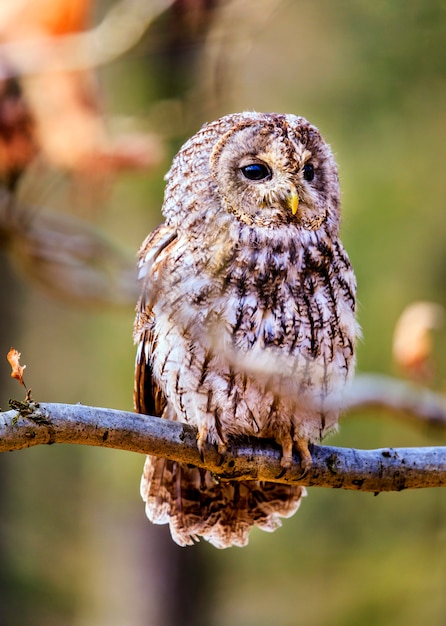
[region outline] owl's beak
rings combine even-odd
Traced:
[[[293,215],[296,215],[299,205],[299,197],[296,189],[293,185],[292,187],[285,199],[286,205],[291,211]]]

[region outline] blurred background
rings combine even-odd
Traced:
[[[74,1],[23,1],[0,9],[0,164],[2,171],[0,230],[0,405],[7,410],[9,397],[22,399],[22,389],[10,378],[6,355],[12,345],[22,352],[26,381],[38,401],[88,404],[131,410],[134,354],[132,328],[137,289],[133,280],[136,252],[145,235],[162,220],[163,176],[180,144],[206,121],[239,110],[290,112],[305,116],[318,127],[332,147],[339,165],[343,198],[342,239],[358,275],[359,318],[364,336],[358,347],[358,370],[408,377],[439,391],[446,391],[446,330],[437,327],[430,336],[431,347],[412,363],[391,352],[396,322],[406,307],[419,299],[446,305],[446,4],[441,0],[357,0],[180,0]],[[138,490],[144,457],[126,452],[71,446],[52,446],[0,455],[0,625],[44,626],[265,626],[324,625],[442,626],[446,625],[446,492],[439,489],[374,495],[312,488],[298,513],[272,535],[253,530],[248,548],[219,551],[203,543],[183,550],[171,542],[167,529],[148,524]],[[357,448],[444,445],[444,433],[404,423],[383,412],[347,415],[330,444]],[[68,35],[70,49],[40,45],[35,37]],[[31,38],[34,43],[24,52],[20,46]]]

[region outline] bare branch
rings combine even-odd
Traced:
[[[121,449],[141,453],[148,453],[206,468],[223,480],[251,479],[374,492],[397,491],[407,488],[416,488],[446,486],[446,447],[364,450],[317,446],[312,449],[313,466],[303,480],[297,454],[291,468],[285,472],[280,465],[281,450],[271,442],[259,440],[240,440],[223,455],[219,454],[214,446],[208,445],[202,459],[196,445],[196,430],[185,424],[128,412],[77,405],[21,403],[15,401],[13,410],[1,414],[0,427],[0,451],[12,451],[43,444],[62,443],[81,444]]]
[[[374,409],[381,408],[403,417],[424,422],[429,425],[446,427],[446,396],[398,379],[376,374],[364,374],[356,376],[353,383],[343,399],[343,406],[345,411],[356,410]]]

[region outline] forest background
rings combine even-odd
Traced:
[[[444,174],[446,135],[446,8],[442,0],[314,1],[178,1],[165,8],[130,50],[97,70],[103,109],[109,126],[158,135],[161,148],[148,171],[116,174],[106,193],[99,184],[40,165],[19,187],[20,202],[90,222],[126,253],[131,265],[144,236],[162,220],[163,176],[180,144],[206,121],[239,110],[291,112],[309,118],[332,146],[340,171],[343,205],[342,237],[358,278],[359,319],[364,337],[358,347],[358,371],[406,376],[392,356],[392,338],[397,320],[407,305],[420,299],[446,305],[446,178]],[[446,623],[446,495],[443,489],[420,490],[378,495],[312,488],[298,513],[272,535],[254,531],[248,548],[217,551],[205,543],[183,550],[172,543],[165,528],[151,526],[146,520],[138,488],[144,457],[131,453],[76,446],[53,446],[0,455],[0,624],[90,626],[166,626],[180,623],[201,626],[339,625],[442,626]],[[20,246],[5,246],[0,259],[0,356],[15,345],[27,366],[26,381],[39,401],[77,403],[131,410],[134,351],[131,338],[134,310],[133,289],[102,306],[88,306],[88,298],[63,299],[27,279]],[[329,444],[356,448],[441,445],[445,434],[393,419],[387,412],[347,415]],[[423,384],[440,391],[446,388],[446,330],[436,331]],[[0,359],[0,406],[7,408],[9,398],[20,396],[5,359]],[[98,23],[114,4],[104,1],[94,4],[92,24]],[[39,221],[40,209],[31,214]]]

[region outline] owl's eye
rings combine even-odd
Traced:
[[[271,172],[269,168],[264,164],[258,163],[254,163],[241,167],[240,169],[243,175],[248,179],[252,181],[261,181],[267,179],[271,177]]]
[[[310,163],[306,163],[303,168],[303,175],[305,180],[309,182],[313,180],[315,172],[314,171],[314,166]]]

